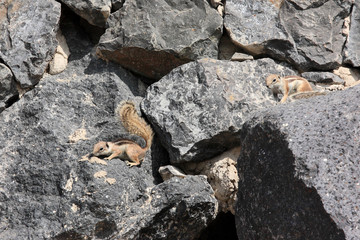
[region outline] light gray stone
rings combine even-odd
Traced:
[[[170,165],[165,165],[167,166],[162,166],[159,168],[159,172],[161,176],[164,181],[168,180],[174,177],[184,178],[186,175],[182,170],[174,166]]]

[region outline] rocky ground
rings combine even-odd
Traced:
[[[210,239],[360,239],[360,104],[360,2],[351,0],[251,0],[247,1],[165,0],[152,1],[140,0],[4,0],[0,4],[0,239]],[[140,145],[145,144],[140,137],[130,136],[114,115],[115,107],[123,100],[134,100],[138,112],[149,122],[155,133],[153,144],[140,167],[130,167],[120,159],[87,158],[94,144],[100,140],[111,141],[121,137],[132,139]],[[315,90],[327,94],[279,104],[266,87],[264,78],[271,73],[285,75],[298,75],[307,78]]]

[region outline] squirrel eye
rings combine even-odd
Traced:
[[[273,79],[273,82],[277,81],[276,80],[276,79],[277,78]]]
[[[103,151],[105,149],[101,148],[100,147],[99,151]]]

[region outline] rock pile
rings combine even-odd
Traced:
[[[359,131],[360,66],[359,1],[318,0],[314,1],[274,0],[225,1],[215,0],[161,0],[157,1],[135,0],[45,0],[41,1],[5,0],[0,5],[0,206],[0,239],[210,239],[213,234],[208,228],[221,229],[213,225],[231,220],[238,239],[356,239],[360,236]],[[140,167],[129,167],[120,159],[87,158],[94,144],[101,140],[110,141],[125,137],[142,146],[143,139],[128,134],[115,115],[114,109],[122,100],[132,100],[141,116],[150,124],[155,133],[153,144]],[[264,80],[271,73],[304,76],[317,89],[328,94],[279,105],[266,87]]]

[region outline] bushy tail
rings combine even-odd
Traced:
[[[309,91],[305,92],[300,92],[290,95],[289,98],[290,100],[305,99],[312,97],[321,95],[325,95],[327,94],[326,92],[312,91]]]
[[[146,123],[144,119],[140,117],[136,111],[136,109],[134,103],[130,101],[122,101],[118,106],[116,110],[116,114],[120,117],[120,121],[121,121],[126,130],[133,134],[137,135],[143,138],[146,142],[145,150],[149,149],[152,143],[153,135],[153,131],[151,127]]]

